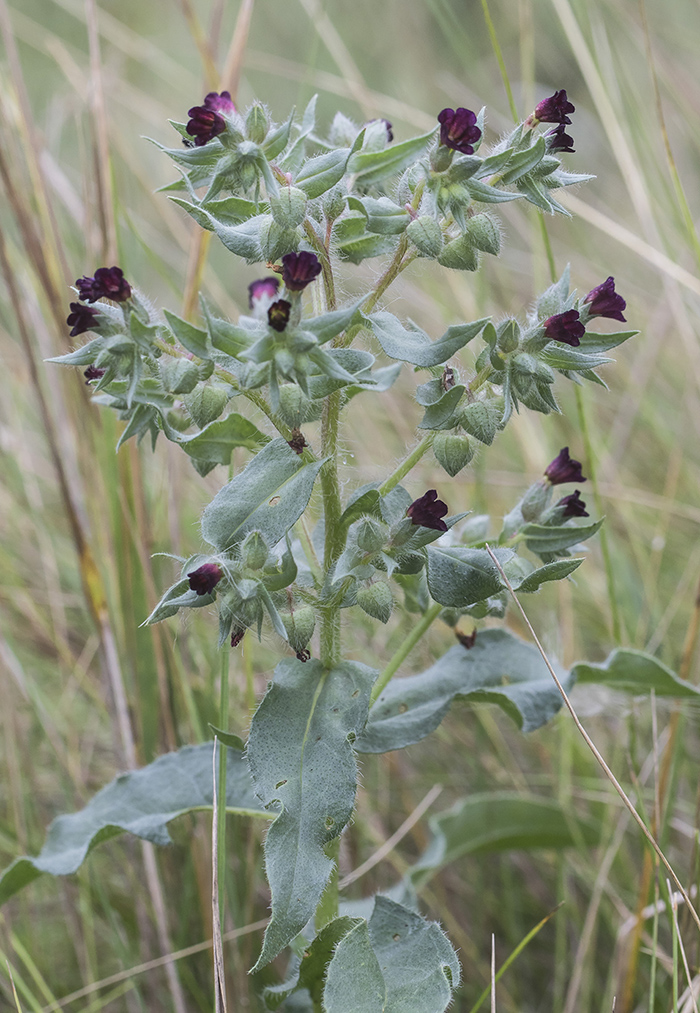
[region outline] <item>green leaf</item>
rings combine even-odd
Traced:
[[[419,328],[406,329],[394,315],[385,311],[362,317],[373,331],[385,353],[395,359],[406,361],[424,367],[434,366],[444,363],[461,348],[478,335],[488,321],[488,317],[474,322],[451,326],[439,340],[432,342],[426,333]]]
[[[474,200],[481,203],[499,203],[511,201],[520,198],[522,195],[516,192],[502,190],[476,179],[470,179],[466,184],[467,189]]]
[[[534,523],[528,524],[521,528],[520,532],[525,538],[525,543],[528,549],[537,554],[559,552],[590,538],[598,531],[604,522],[604,517],[597,521],[589,524],[583,525],[566,524],[558,526],[539,525]]]
[[[324,987],[327,969],[339,942],[354,928],[361,923],[361,919],[344,915],[334,919],[326,925],[305,949],[303,957],[295,973],[283,984],[269,987],[264,990],[264,997],[268,1008],[274,1009],[295,990],[304,988],[308,989],[316,1010],[321,1008]]]
[[[249,461],[244,470],[219,491],[202,515],[202,535],[207,542],[221,551],[240,541],[250,530],[259,530],[270,546],[277,544],[303,513],[308,503],[316,476],[323,462],[306,463],[289,447],[284,439],[278,438],[269,443]]]
[[[339,836],[351,816],[354,807],[357,773],[356,761],[350,744],[365,725],[371,687],[377,672],[357,662],[344,662],[329,671],[315,659],[304,663],[288,658],[279,664],[265,696],[252,720],[247,755],[256,790],[267,809],[279,807],[280,812],[268,832],[265,844],[266,870],[272,893],[272,913],[255,971],[273,959],[301,930],[313,914],[333,867],[324,852],[324,845]]]
[[[453,990],[459,985],[461,973],[457,957],[449,941],[437,924],[429,922],[410,909],[384,896],[377,895],[369,923],[362,921],[340,941],[328,969],[324,1000],[324,1013],[444,1013],[450,1004]]]
[[[190,352],[199,358],[205,359],[210,357],[210,344],[207,332],[195,326],[165,308],[164,315],[177,340]]]
[[[514,589],[522,592],[529,593],[537,591],[543,583],[566,578],[577,569],[584,560],[580,558],[575,559],[564,559],[553,561],[533,570],[518,582],[509,577],[511,584]]]
[[[447,390],[439,400],[427,406],[423,418],[417,427],[421,429],[439,430],[455,427],[456,421],[453,416],[465,392],[466,388],[462,385],[455,385]]]
[[[317,198],[330,189],[343,177],[350,149],[346,148],[338,148],[307,160],[302,166],[295,180],[295,186],[304,191],[310,199]]]
[[[212,593],[199,596],[196,591],[192,590],[189,585],[189,580],[185,577],[173,584],[164,594],[143,625],[150,625],[164,620],[173,616],[182,608],[199,608],[210,604],[216,599],[216,595]]]
[[[145,768],[119,776],[102,790],[80,812],[60,816],[51,823],[44,846],[37,858],[25,857],[17,859],[0,878],[0,905],[41,874],[66,875],[76,872],[91,850],[101,843],[125,832],[160,845],[172,843],[166,825],[177,817],[193,811],[211,808],[213,795],[212,742],[196,746],[188,746],[160,757]],[[241,752],[229,749],[227,753],[226,811],[252,816],[269,816],[255,797],[246,763]]]
[[[474,646],[469,651],[460,645],[453,646],[425,672],[391,680],[372,708],[367,725],[354,746],[359,752],[378,753],[403,748],[421,740],[439,726],[454,699],[465,700],[471,703],[495,703],[525,732],[533,731],[549,721],[562,708],[561,696],[538,650],[503,629],[491,629],[478,632]],[[572,676],[557,672],[566,689],[573,684]]]
[[[213,462],[222,465],[230,465],[232,450],[237,447],[244,447],[250,450],[256,450],[270,441],[268,437],[246,418],[238,413],[231,413],[223,419],[213,421],[198,433],[188,436],[184,436],[174,430],[163,420],[164,429],[169,440],[178,444],[189,456],[198,460]]]
[[[653,689],[657,695],[697,700],[700,695],[700,688],[682,680],[669,668],[656,658],[642,651],[630,649],[617,649],[602,663],[579,662],[572,667],[572,674],[577,682],[602,684],[614,689],[635,694],[641,694],[649,692]]]
[[[246,260],[250,264],[258,263],[264,259],[261,244],[261,236],[264,229],[269,229],[273,220],[270,214],[257,215],[235,226],[224,224],[202,206],[196,205],[177,196],[169,199],[188,212],[200,226],[215,233],[227,249]]]
[[[637,335],[640,331],[632,330],[631,331],[617,332],[606,334],[601,334],[593,332],[586,332],[580,340],[579,350],[583,352],[596,355],[607,351],[622,344],[629,339]]]
[[[434,137],[435,129],[425,134],[400,143],[391,145],[380,151],[358,151],[350,156],[347,166],[347,171],[356,175],[359,183],[363,186],[380,182],[388,177],[401,171],[421,157]]]
[[[567,264],[559,280],[550,286],[538,299],[536,308],[538,319],[543,320],[563,311],[569,294],[570,282],[570,265]]]
[[[265,202],[258,203],[238,197],[230,196],[225,198],[203,201],[201,206],[217,220],[225,225],[236,225],[255,216],[262,211],[267,212],[270,206]]]
[[[93,363],[104,345],[105,341],[105,337],[98,337],[93,339],[86,344],[71,352],[63,355],[46,359],[45,361],[70,366],[81,366]]]
[[[349,327],[357,316],[358,322],[361,316],[358,312],[360,306],[365,299],[363,298],[341,309],[325,313],[315,317],[302,320],[301,328],[314,334],[320,344],[327,342],[338,335]]]
[[[339,238],[335,244],[340,255],[344,259],[356,264],[360,263],[366,259],[391,253],[396,249],[396,241],[394,237],[369,233],[365,233],[358,236],[353,236],[345,239]]]
[[[578,370],[595,368],[612,361],[609,357],[603,355],[589,354],[570,347],[549,344],[541,354],[541,360],[552,368],[559,369],[571,369]]]
[[[372,233],[387,235],[398,235],[404,231],[411,220],[407,211],[388,197],[381,197],[377,199],[370,197],[365,197],[361,201],[367,216],[367,230]]]
[[[382,515],[380,506],[382,497],[380,495],[377,485],[363,486],[356,490],[351,496],[339,520],[340,526],[346,526],[363,516],[368,515],[381,519]]]
[[[444,547],[430,546],[428,550],[428,584],[431,594],[435,601],[443,605],[462,608],[483,600],[501,591],[504,585],[498,569],[486,550],[455,547]],[[502,565],[514,556],[511,549],[496,549],[494,554]]]
[[[516,849],[546,848],[557,849],[582,845],[596,846],[600,839],[600,827],[581,818],[552,799],[509,792],[489,792],[470,796],[459,801],[449,810],[431,818],[429,822],[433,838],[418,862],[409,871],[407,876],[416,888],[426,884],[438,870],[465,855]]]
[[[532,146],[513,155],[509,161],[506,170],[500,177],[500,182],[507,185],[515,182],[540,163],[545,154],[545,140],[541,135]]]

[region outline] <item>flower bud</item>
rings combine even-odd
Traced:
[[[513,319],[509,319],[498,328],[497,346],[499,350],[505,353],[509,353],[514,351],[518,348],[520,341],[520,328],[517,321]]]
[[[257,570],[262,569],[268,560],[269,550],[267,545],[262,535],[259,531],[252,531],[246,537],[241,547],[242,559],[245,566],[253,570]]]
[[[366,552],[370,553],[378,551],[387,542],[388,532],[386,525],[374,518],[365,517],[358,523],[357,532],[357,543],[360,549]]]
[[[475,451],[468,437],[447,432],[439,432],[435,438],[433,445],[433,453],[440,464],[452,478],[461,471],[473,458]]]
[[[223,572],[220,566],[216,563],[210,562],[202,565],[195,570],[187,573],[190,589],[196,592],[197,596],[202,596],[206,594],[211,594],[216,586],[223,577]]]
[[[519,505],[520,512],[524,521],[529,522],[533,522],[538,521],[550,500],[552,487],[550,483],[546,481],[540,480],[532,485],[527,491],[523,497]]]
[[[249,110],[246,119],[246,132],[248,139],[258,144],[262,144],[266,137],[269,129],[269,119],[263,106],[256,102]]]
[[[408,224],[406,234],[422,255],[431,258],[437,257],[441,252],[443,245],[443,238],[441,229],[437,221],[432,217],[425,215],[417,218]]]
[[[357,603],[366,614],[384,623],[389,620],[393,607],[393,597],[388,584],[383,581],[379,581],[369,586],[363,586],[358,589],[357,596]]]
[[[285,229],[291,229],[301,224],[305,218],[308,199],[303,191],[295,187],[282,186],[277,196],[270,196],[270,209],[276,223]]]
[[[296,653],[304,650],[311,639],[315,626],[315,613],[313,607],[309,605],[303,605],[288,613],[281,613],[282,622],[285,628],[290,646]]]

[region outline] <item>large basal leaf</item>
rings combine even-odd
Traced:
[[[190,811],[211,808],[213,799],[212,742],[196,746],[188,746],[160,757],[145,768],[119,776],[104,788],[79,812],[57,817],[49,828],[45,844],[37,858],[25,857],[17,859],[0,878],[0,904],[42,874],[65,875],[76,872],[90,851],[99,844],[125,832],[160,845],[172,843],[166,824]],[[247,765],[240,750],[227,749],[227,810],[245,815],[270,817],[255,795]]]
[[[428,549],[428,584],[432,597],[439,603],[445,606],[461,608],[474,604],[498,593],[504,587],[500,573],[489,552],[484,549],[472,549],[460,547],[447,547],[433,546]],[[503,567],[514,555],[511,549],[494,549],[494,554]]]
[[[528,796],[509,792],[491,792],[467,797],[457,802],[451,809],[429,819],[433,837],[420,859],[407,873],[407,878],[419,889],[442,867],[467,854],[517,849],[544,848],[557,849],[581,845],[596,846],[601,838],[598,826],[565,809],[555,800],[533,795]]]
[[[266,808],[280,810],[266,837],[265,848],[266,869],[272,895],[272,914],[256,969],[266,965],[301,930],[313,914],[332,869],[332,861],[325,855],[324,846],[340,834],[353,813],[358,769],[351,744],[365,725],[371,688],[377,672],[357,662],[344,662],[329,671],[314,659],[305,663],[287,658],[278,665],[267,692],[252,720],[247,755],[256,790]]]
[[[354,745],[359,752],[384,752],[405,747],[423,739],[440,724],[455,698],[475,703],[494,703],[501,707],[524,732],[533,731],[549,721],[562,707],[561,696],[538,650],[502,628],[479,631],[473,647],[469,651],[460,645],[453,646],[425,672],[392,680],[383,691],[372,708],[365,729]],[[554,668],[566,689],[572,684],[573,678]]]
[[[459,985],[461,973],[457,957],[449,941],[436,923],[428,922],[419,915],[382,895],[375,897],[374,909],[368,924],[364,919],[348,932],[338,945],[329,965],[323,999],[325,1013],[445,1013],[451,1001],[453,990]]]
[[[468,323],[451,326],[439,340],[433,342],[426,333],[418,328],[407,330],[392,313],[382,311],[364,317],[366,324],[373,331],[385,353],[395,359],[410,362],[421,367],[430,367],[444,363],[478,334],[488,322],[488,318]]]
[[[269,545],[276,545],[291,528],[307,506],[316,476],[323,462],[305,463],[288,445],[284,439],[277,438],[266,445],[231,482],[224,486],[205,509],[202,516],[202,534],[205,540],[220,551],[225,549],[241,539],[250,531],[259,530]]]
[[[642,651],[630,649],[617,649],[611,653],[605,662],[596,664],[584,662],[576,663],[572,669],[572,674],[578,683],[596,683],[606,685],[611,688],[635,694],[644,694],[654,690],[657,695],[692,699],[697,701],[700,697],[700,688],[682,680],[669,668],[656,658]]]

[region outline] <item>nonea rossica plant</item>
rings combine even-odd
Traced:
[[[520,319],[456,321],[437,337],[381,306],[389,287],[416,259],[433,260],[447,270],[478,271],[482,256],[498,256],[502,234],[493,206],[522,199],[544,212],[567,213],[555,197],[559,189],[591,178],[562,168],[573,107],[563,89],[545,100],[507,136],[484,151],[484,111],[444,108],[429,133],[398,142],[383,118],[358,126],[339,112],[327,130],[316,122],[314,99],[299,118],[276,124],[261,104],[239,112],[227,92],[208,94],[185,123],[172,122],[181,144],[162,150],[180,170],[180,178],[165,188],[171,200],[245,263],[266,265],[249,288],[248,312],[232,323],[202,298],[199,324],[153,308],[140,294],[136,279],[115,265],[78,279],[68,321],[71,336],[90,335],[86,344],[52,361],[81,368],[96,402],[116,411],[123,425],[118,443],[162,436],[182,449],[202,477],[243,448],[250,456],[202,511],[200,552],[179,562],[180,573],[145,621],[170,621],[180,610],[206,608],[221,650],[236,650],[246,636],[276,638],[281,658],[252,719],[247,744],[220,727],[216,742],[187,746],[111,783],[80,812],[57,821],[39,858],[19,858],[0,881],[2,899],[42,872],[74,872],[92,845],[119,828],[160,844],[168,841],[166,823],[182,812],[211,807],[270,819],[264,846],[272,909],[255,969],[263,968],[291,946],[282,984],[268,986],[260,999],[267,1007],[340,1013],[445,1011],[461,979],[460,963],[443,929],[420,916],[417,890],[440,858],[431,848],[389,893],[344,906],[336,873],[339,838],[354,813],[359,754],[397,750],[420,741],[438,726],[455,698],[497,704],[526,732],[541,726],[560,710],[562,697],[540,653],[500,626],[512,590],[526,595],[572,574],[581,564],[580,546],[600,529],[581,496],[582,467],[565,446],[508,513],[499,532],[488,516],[455,511],[449,482],[523,410],[557,413],[556,380],[597,382],[609,351],[637,332],[596,333],[587,329],[598,316],[624,322],[625,303],[610,277],[581,298],[571,288],[568,268]],[[420,375],[414,396],[423,410],[419,440],[382,481],[359,486],[339,453],[344,409],[354,397],[382,396],[405,366]],[[343,643],[343,615],[358,609],[382,624],[399,608],[414,615],[409,633],[381,671],[353,656]],[[458,641],[424,673],[393,678],[436,619],[456,629]],[[382,261],[373,286],[349,302],[338,301],[337,275],[372,257]],[[620,650],[603,667],[584,667],[587,681],[606,681],[622,667],[624,688],[634,688],[634,657]],[[426,489],[413,469],[431,453],[445,472],[439,488]],[[558,673],[563,687],[572,686],[577,669]],[[455,628],[468,616],[469,635]]]

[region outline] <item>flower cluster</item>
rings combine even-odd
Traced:
[[[203,105],[190,108],[188,112],[189,120],[186,127],[187,134],[195,138],[194,144],[199,147],[204,145],[226,130],[226,122],[221,113],[233,113],[235,108],[229,92],[224,91],[220,93],[212,92],[206,95]]]
[[[75,285],[82,303],[70,302],[70,313],[66,322],[71,329],[69,336],[73,337],[91,330],[95,330],[99,323],[100,315],[98,309],[82,304],[86,302],[93,303],[99,299],[106,298],[116,302],[125,302],[131,298],[132,291],[119,266],[97,268],[93,277],[85,276],[76,280]],[[88,380],[98,378],[91,375]]]

